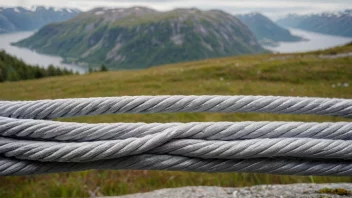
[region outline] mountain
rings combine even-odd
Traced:
[[[9,81],[14,81],[32,79],[36,79],[51,76],[55,76],[70,75],[74,73],[65,69],[55,68],[54,66],[50,66],[46,69],[38,66],[29,65],[18,59],[8,54],[4,51],[0,51],[0,82]]]
[[[293,42],[302,40],[302,38],[293,35],[286,29],[281,27],[265,16],[259,13],[251,13],[249,14],[237,15],[238,18],[246,25],[247,25],[261,43],[265,45],[266,44],[274,43],[282,41],[291,42]]]
[[[47,25],[30,38],[20,41],[17,45],[34,49],[40,52],[64,56],[67,62],[84,62],[94,66],[104,64],[114,69],[133,69],[146,68],[150,66],[216,57],[220,57],[265,52],[249,29],[234,16],[218,10],[204,11],[196,9],[178,9],[166,12],[160,12],[144,7],[134,7],[125,9],[113,9],[99,8],[83,13],[68,21]]]
[[[0,8],[0,33],[3,33],[17,31],[23,31],[34,30],[42,27],[47,24],[51,23],[56,22],[67,20],[77,15],[80,11],[76,9],[59,9],[50,7],[48,8],[41,6],[37,7],[32,7],[31,9],[27,9],[22,7],[6,8]]]
[[[302,15],[291,14],[283,18],[278,20],[277,23],[283,26],[286,26],[321,33],[341,36],[352,37],[352,10],[343,10],[345,11],[333,12],[327,12],[318,14]]]

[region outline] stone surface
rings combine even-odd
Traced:
[[[342,188],[348,190],[352,190],[352,184],[344,183],[337,183],[335,184],[302,184],[280,185],[262,185],[250,187],[238,188],[207,187],[203,186],[189,187],[175,188],[156,190],[151,192],[145,193],[141,193],[128,195],[115,197],[116,198],[183,198],[268,198],[266,197],[275,198],[312,198],[349,197],[347,196],[340,196],[336,195],[326,194],[317,193],[318,190],[325,188]]]

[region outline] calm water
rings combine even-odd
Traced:
[[[292,42],[281,42],[280,41],[279,46],[275,47],[266,46],[264,47],[275,52],[286,53],[305,52],[325,49],[338,46],[344,45],[351,42],[352,38],[336,36],[329,35],[312,32],[302,30],[298,29],[288,28],[293,35],[297,35],[307,39],[310,41]]]
[[[58,67],[70,69],[82,73],[86,72],[86,69],[77,65],[70,64],[66,64],[62,63],[62,58],[58,56],[47,55],[38,53],[29,49],[12,46],[11,43],[19,41],[32,35],[35,32],[21,32],[6,34],[0,34],[0,49],[4,49],[8,53],[17,57],[21,59],[27,63],[34,65],[38,65],[43,67],[47,67],[51,64]],[[292,34],[300,36],[309,40],[310,41],[292,42],[280,42],[280,46],[274,47],[266,46],[267,49],[278,52],[285,53],[304,52],[317,50],[329,48],[346,44],[352,41],[352,38],[341,37],[322,34],[305,31],[298,29],[289,28]]]
[[[21,59],[25,62],[29,64],[36,65],[38,65],[42,67],[47,67],[51,64],[58,67],[63,68],[72,69],[73,71],[77,71],[81,73],[87,72],[86,71],[86,69],[77,65],[67,64],[62,63],[63,59],[61,58],[62,57],[49,55],[41,54],[26,48],[21,48],[16,46],[12,46],[11,43],[19,41],[30,36],[34,34],[33,30],[32,32],[20,32],[5,34],[0,34],[0,49],[4,50],[8,53],[17,57]]]

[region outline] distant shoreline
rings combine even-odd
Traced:
[[[274,52],[285,53],[289,53],[308,52],[327,49],[330,48],[344,45],[349,43],[352,42],[352,38],[318,33],[294,28],[288,28],[290,32],[294,35],[301,36],[299,37],[305,38],[305,40],[297,42],[279,42],[277,46],[264,45],[263,47],[269,50]]]
[[[35,50],[23,47],[16,45],[16,41],[17,42],[30,36],[34,34],[38,30],[34,31],[21,31],[9,33],[4,33],[0,34],[0,49],[4,50],[11,55],[15,56],[18,58],[31,65],[37,65],[41,67],[47,68],[50,64],[60,68],[72,69],[73,71],[81,73],[86,73],[89,68],[78,65],[72,64],[63,63],[64,59],[60,56],[42,53]]]

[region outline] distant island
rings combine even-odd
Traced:
[[[205,59],[209,58],[261,53],[267,52],[259,43],[255,36],[239,19],[234,16],[219,10],[202,11],[197,9],[177,9],[166,12],[161,12],[145,7],[133,7],[116,9],[98,8],[82,13],[70,20],[45,26],[30,38],[20,41],[16,45],[33,49],[41,52],[63,56],[67,62],[86,62],[93,66],[104,64],[113,69],[141,69],[157,65]]]
[[[241,14],[235,16],[220,10],[211,10],[205,11],[194,8],[188,9],[176,9],[171,11],[163,12],[145,7],[115,8],[98,8],[85,12],[75,10],[38,7],[29,11],[20,7],[3,9],[0,13],[13,13],[22,17],[26,16],[29,24],[34,21],[36,14],[28,16],[28,12],[39,13],[44,10],[48,13],[60,13],[61,19],[48,17],[45,22],[41,21],[42,27],[32,36],[13,44],[31,49],[41,53],[55,55],[63,57],[64,62],[88,67],[97,68],[104,64],[111,69],[141,69],[159,65],[198,60],[247,54],[271,53],[262,46],[269,48],[278,46],[280,42],[292,42],[305,41],[306,39],[291,33],[286,27],[291,27],[326,33],[334,34],[331,29],[344,29],[338,32],[344,35],[349,35],[349,28],[340,23],[349,24],[351,20],[351,10],[332,13],[313,14],[305,16],[291,15],[281,19],[277,23],[260,13]],[[32,29],[35,25],[28,27],[23,27],[19,29]],[[321,30],[316,27],[326,27]],[[324,25],[319,23],[325,21]],[[326,32],[328,28],[330,32]]]

